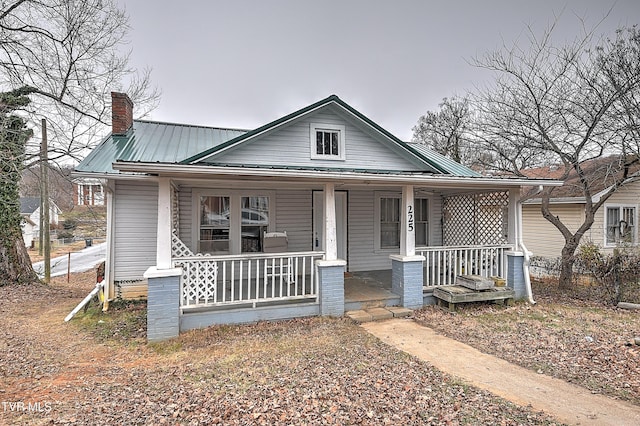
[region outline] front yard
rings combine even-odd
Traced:
[[[366,424],[553,424],[553,419],[464,384],[418,360],[379,342],[350,320],[318,318],[241,326],[222,326],[189,332],[172,341],[150,345],[145,342],[145,304],[117,304],[105,315],[94,306],[66,324],[61,319],[92,289],[95,271],[74,275],[71,285],[61,276],[50,286],[0,287],[0,326],[5,331],[0,337],[0,401],[0,423],[17,424]],[[563,377],[593,390],[639,403],[638,372],[638,347],[624,344],[640,333],[638,314],[600,306],[591,302],[560,303],[550,297],[539,297],[537,306],[517,305],[508,309],[487,305],[470,305],[454,315],[429,307],[415,314],[415,319],[473,345],[542,372]]]

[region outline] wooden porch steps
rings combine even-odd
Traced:
[[[374,307],[365,309],[345,312],[347,316],[358,323],[374,321],[393,318],[406,317],[414,313],[411,309],[400,307]]]

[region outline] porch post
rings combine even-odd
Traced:
[[[336,212],[334,183],[326,183],[324,187],[324,238],[325,260],[337,260],[337,246],[336,223]]]
[[[403,256],[415,256],[415,218],[414,195],[414,190],[412,185],[404,185],[402,192],[402,210],[400,240],[400,254]]]
[[[390,255],[392,263],[392,291],[400,296],[401,300],[402,306],[411,309],[416,309],[423,306],[423,273],[424,273],[423,262],[426,257],[415,254],[415,219],[414,196],[414,187],[411,185],[405,185],[402,190],[401,224],[400,237],[400,255]]]
[[[514,249],[517,249],[517,245],[519,240],[519,234],[521,231],[518,226],[519,221],[517,215],[517,205],[519,197],[520,188],[513,188],[509,190],[508,218],[508,234],[507,239],[508,243],[512,245]]]
[[[172,224],[171,201],[171,183],[169,178],[160,177],[158,181],[158,208],[157,231],[157,242],[156,265],[157,269],[169,269],[172,267],[171,262],[171,230]]]

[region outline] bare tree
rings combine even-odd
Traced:
[[[567,181],[570,177],[585,199],[584,220],[576,231],[571,231],[561,219],[551,213],[549,200],[557,189],[549,189],[542,193],[541,214],[557,228],[564,238],[561,261],[560,288],[571,287],[575,253],[585,232],[592,226],[596,212],[629,176],[630,170],[638,161],[638,147],[640,142],[638,128],[640,85],[640,35],[636,27],[619,29],[611,38],[596,39],[593,31],[586,31],[572,43],[558,47],[552,43],[553,26],[538,39],[531,31],[529,49],[523,49],[517,46],[493,52],[475,60],[475,65],[495,72],[494,84],[478,91],[473,100],[478,113],[479,137],[486,150],[494,152],[498,159],[497,167],[521,175],[523,168],[540,163],[557,164],[563,172],[559,178]],[[619,160],[597,170],[585,170],[585,165],[593,165],[593,160],[604,155],[616,155]],[[594,182],[607,181],[609,190],[595,200]]]
[[[114,0],[15,0],[0,3],[0,91],[8,92],[18,89],[31,100],[20,112],[34,132],[20,166],[29,166],[38,161],[39,136],[39,123],[42,118],[47,118],[49,142],[48,158],[55,163],[80,159],[99,134],[104,133],[110,120],[110,91],[127,92],[142,113],[155,107],[159,97],[158,91],[151,87],[149,70],[139,73],[129,66],[129,53],[121,51],[127,44],[126,36],[129,29],[127,16]]]
[[[419,118],[417,125],[413,127],[413,141],[423,143],[435,151],[456,161],[470,166],[478,160],[478,151],[472,149],[472,136],[473,116],[468,98],[455,96],[451,98],[444,98],[439,105],[439,111],[429,111]]]

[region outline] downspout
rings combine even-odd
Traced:
[[[523,272],[525,285],[527,296],[527,301],[531,304],[537,304],[533,298],[529,268],[530,260],[530,253],[526,247],[523,240],[522,208],[522,202],[520,199],[517,204],[518,238],[518,244],[519,248],[523,253]],[[539,185],[534,195],[540,194],[543,190],[543,186]]]

